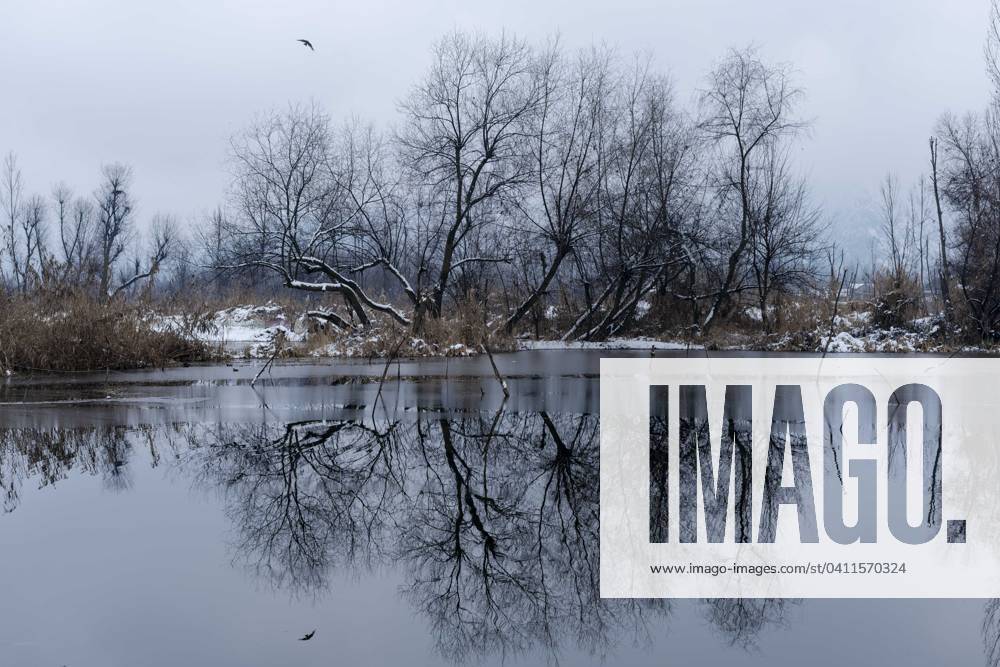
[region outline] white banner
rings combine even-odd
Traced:
[[[607,597],[1000,597],[1000,360],[977,358],[765,358],[601,359],[601,596]]]

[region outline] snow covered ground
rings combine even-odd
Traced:
[[[304,339],[305,329],[301,326],[299,332],[292,331],[280,306],[268,304],[261,306],[240,306],[218,311],[212,319],[213,328],[205,333],[205,340],[233,343],[242,342],[255,342],[271,338],[279,331],[291,336],[289,340],[299,341]]]
[[[244,352],[248,356],[268,356],[272,350],[275,339],[281,334],[286,343],[300,343],[306,340],[308,334],[304,316],[290,323],[282,307],[272,304],[260,305],[243,305],[217,311],[208,319],[189,329],[190,335],[205,343],[219,345],[229,352]],[[165,329],[184,330],[188,328],[181,316],[154,316],[154,327]]]
[[[317,335],[303,314],[287,312],[282,306],[269,303],[264,305],[242,305],[221,310],[201,318],[195,327],[181,316],[154,316],[154,326],[184,331],[205,343],[217,345],[226,353],[239,357],[267,357],[273,354],[279,339],[282,351],[317,357],[376,357],[394,355],[409,357],[434,356],[471,356],[479,353],[478,346],[460,342],[437,344],[411,335],[401,340],[396,329],[363,331],[310,341],[310,335]],[[817,325],[815,329],[768,337],[759,331],[735,332],[714,338],[711,345],[716,349],[820,352],[835,353],[882,352],[931,352],[944,350],[939,317],[924,317],[908,323],[906,327],[885,329],[874,326],[867,311],[845,313],[836,317],[831,327],[829,322]],[[678,351],[706,349],[704,345],[677,340],[659,340],[648,337],[632,337],[605,341],[517,340],[517,350],[647,350]]]
[[[384,357],[388,356],[409,357],[424,357],[429,356],[452,357],[472,356],[478,354],[478,350],[473,347],[460,343],[442,346],[430,343],[419,337],[409,337],[401,343],[376,335],[362,334],[347,335],[339,340],[317,348],[310,352],[310,356],[319,357]]]
[[[816,330],[819,340],[817,351],[824,351],[832,353],[843,352],[931,352],[943,350],[943,342],[940,338],[941,325],[939,317],[923,317],[911,321],[906,328],[894,327],[888,329],[877,327],[871,324],[870,314],[866,312],[855,312],[836,318],[833,335],[828,328]]]
[[[592,349],[601,350],[676,350],[703,349],[702,345],[694,345],[683,342],[669,341],[662,341],[644,338],[614,338],[607,341],[572,341],[550,340],[526,340],[518,341],[518,348],[524,350]]]

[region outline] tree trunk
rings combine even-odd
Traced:
[[[944,227],[942,209],[939,190],[937,162],[937,140],[932,137],[929,142],[930,147],[932,174],[932,181],[939,232],[941,270],[939,276],[941,292],[946,322],[950,324],[953,320],[953,310],[950,295],[950,274],[947,253],[946,235]]]
[[[517,309],[507,320],[504,325],[504,328],[507,333],[512,333],[515,326],[531,309],[535,304],[547,291],[549,285],[558,272],[559,267],[564,258],[568,255],[568,250],[560,247],[547,271],[539,285],[533,292]]]
[[[727,272],[721,287],[714,300],[707,316],[702,326],[702,333],[707,333],[717,318],[723,306],[728,303],[739,263],[749,241],[749,227],[750,207],[746,173],[747,169],[747,153],[743,149],[741,143],[740,176],[741,215],[740,232],[740,240],[735,250],[730,254],[727,265]]]

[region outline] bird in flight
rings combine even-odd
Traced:
[[[314,51],[315,50],[312,44],[309,40],[305,39],[298,39],[297,41],[301,43],[305,46]]]
[[[301,636],[300,641],[307,641],[311,639],[315,634],[316,630],[314,629],[313,631],[306,634],[302,637]]]

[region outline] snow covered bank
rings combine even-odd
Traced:
[[[478,347],[451,341],[437,343],[413,336],[394,326],[376,327],[364,331],[342,332],[310,319],[304,311],[294,312],[273,303],[262,305],[242,305],[207,313],[196,318],[182,315],[151,315],[154,328],[163,331],[183,332],[201,342],[216,346],[230,356],[250,358],[268,358],[274,354],[277,346],[280,356],[366,358],[377,357],[470,356],[478,354]]]
[[[431,356],[446,357],[463,357],[478,355],[478,350],[470,346],[460,343],[441,345],[430,343],[421,338],[409,336],[401,341],[374,334],[350,334],[336,341],[312,350],[309,356],[324,357],[368,358],[373,357],[427,357]]]
[[[704,349],[702,345],[673,341],[661,341],[644,338],[621,339],[615,338],[607,341],[570,341],[548,340],[524,340],[518,341],[518,349],[525,350],[550,350],[573,349],[598,350],[675,350]]]
[[[266,358],[278,353],[283,356],[361,358],[396,357],[456,357],[478,355],[477,333],[444,323],[436,334],[420,337],[390,324],[369,329],[346,332],[325,327],[307,317],[304,310],[297,312],[272,303],[261,305],[240,305],[197,316],[152,316],[155,329],[183,333],[200,342],[216,346],[225,354],[237,357]],[[766,334],[751,327],[719,329],[706,339],[692,342],[668,336],[663,341],[649,336],[615,338],[605,341],[574,341],[522,339],[495,343],[497,352],[516,350],[625,350],[670,351],[705,350],[848,353],[871,352],[895,353],[944,352],[954,349],[942,334],[941,316],[918,318],[902,327],[882,328],[875,326],[866,311],[840,313],[832,322],[814,319],[812,328],[778,334]],[[964,352],[988,350],[963,347]]]
[[[218,345],[231,351],[242,346],[248,356],[268,356],[273,349],[274,342],[280,337],[284,343],[303,343],[309,335],[305,316],[299,316],[294,322],[290,322],[282,307],[271,303],[263,305],[243,305],[220,310],[193,323],[184,317],[175,315],[153,315],[153,327],[162,330],[184,331],[200,342]]]

